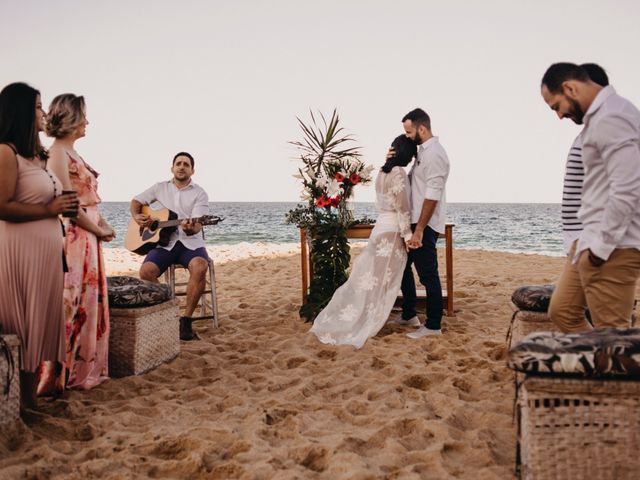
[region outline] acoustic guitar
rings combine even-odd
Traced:
[[[153,209],[147,206],[143,206],[140,213],[148,215],[152,219],[152,223],[146,227],[140,227],[132,217],[129,223],[127,233],[124,240],[124,245],[128,250],[140,255],[144,255],[157,246],[166,246],[169,242],[171,235],[183,221],[188,219],[178,219],[176,213],[166,208],[158,209]],[[203,226],[208,225],[214,225],[225,219],[222,217],[211,215],[206,215],[190,219],[196,223],[201,223]]]

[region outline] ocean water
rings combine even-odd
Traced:
[[[454,224],[454,248],[525,253],[532,253],[555,256],[563,255],[559,204],[499,204],[477,203],[449,203],[447,207],[447,220]],[[230,245],[244,242],[257,243],[288,243],[299,242],[299,231],[295,226],[285,223],[285,214],[296,206],[296,202],[211,202],[210,213],[225,217],[224,221],[214,226],[206,227],[206,243],[214,245]],[[102,214],[117,232],[117,238],[105,247],[121,248],[130,218],[128,202],[104,202],[101,206]],[[354,218],[365,216],[376,218],[374,203],[354,203]]]

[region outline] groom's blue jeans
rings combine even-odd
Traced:
[[[414,264],[420,281],[426,290],[426,328],[436,330],[440,329],[443,310],[443,301],[441,284],[438,269],[438,262],[436,244],[439,234],[427,225],[424,232],[421,248],[409,250],[407,263],[404,272],[401,285],[401,290],[403,295],[402,318],[408,320],[417,314],[416,309],[417,298],[416,293],[416,287],[412,269]],[[411,227],[414,232],[416,225],[412,224]]]

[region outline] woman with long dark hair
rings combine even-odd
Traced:
[[[407,259],[405,242],[411,238],[410,217],[409,181],[404,168],[416,154],[417,147],[413,141],[402,135],[393,140],[392,146],[396,154],[387,160],[376,178],[376,205],[378,216],[367,246],[354,262],[349,279],[337,290],[329,303],[317,317],[311,330],[322,343],[341,345],[346,344],[361,348],[367,339],[377,334],[387,321],[399,289]]]
[[[25,83],[12,83],[0,91],[0,330],[3,334],[17,334],[21,341],[21,362],[20,369],[22,406],[29,408],[36,408],[36,372],[41,362],[46,360],[63,361],[65,353],[65,339],[63,305],[63,235],[58,215],[66,212],[73,215],[78,205],[75,195],[62,195],[62,184],[46,167],[46,154],[40,143],[39,133],[44,127],[44,114],[39,92]]]

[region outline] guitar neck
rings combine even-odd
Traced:
[[[157,228],[161,228],[177,226],[181,224],[184,220],[188,220],[186,219],[173,219],[175,220],[159,221],[158,224]],[[194,223],[198,223],[202,220],[199,216],[198,218],[195,218],[191,219]]]

